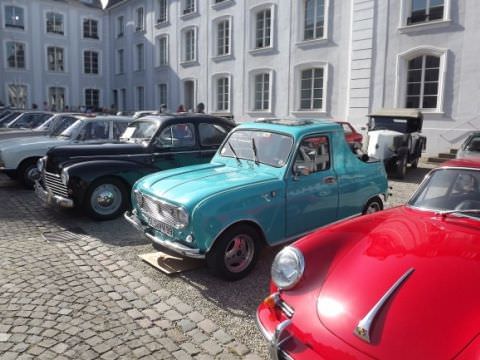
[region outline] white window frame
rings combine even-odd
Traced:
[[[82,73],[88,76],[96,76],[101,75],[101,54],[99,50],[97,49],[84,49],[82,52]],[[96,53],[97,53],[97,73],[92,73],[94,72],[89,73],[85,72],[85,52],[87,52],[88,51]]]
[[[213,26],[213,31],[212,52],[212,56],[215,60],[219,60],[227,58],[231,58],[233,55],[232,47],[233,45],[233,17],[228,15],[226,16],[222,16],[213,20],[212,24]],[[229,27],[228,45],[229,47],[228,52],[219,55],[218,48],[219,33],[218,28],[219,24],[223,22],[227,22]],[[224,43],[225,46],[225,40]]]
[[[48,10],[44,12],[44,24],[45,34],[49,36],[56,36],[54,37],[61,36],[67,36],[66,15],[66,14],[60,11],[58,11]],[[57,14],[55,15],[60,15],[62,19],[62,27],[63,33],[53,32],[49,32],[48,29],[47,23],[48,19],[47,18],[49,13]]]
[[[134,11],[134,15],[135,31],[138,32],[145,32],[146,26],[146,19],[145,8],[142,6],[138,6],[140,7],[136,7]],[[139,20],[140,19],[139,14],[139,10],[140,10],[142,11],[141,24]]]
[[[167,108],[168,110],[169,106],[169,95],[168,97],[169,84],[166,82],[161,82],[163,83],[158,83],[156,87],[157,91],[157,97],[156,95],[157,104],[156,104],[158,109],[160,109],[160,107],[163,103]],[[166,91],[165,93],[166,97],[166,101],[162,102],[161,96],[162,94],[161,87],[164,85],[166,87]]]
[[[274,106],[273,101],[275,97],[274,96],[275,73],[273,69],[267,68],[262,69],[257,69],[250,71],[249,76],[249,90],[250,88],[249,111],[247,111],[251,114],[260,114],[258,115],[267,114],[274,114]],[[255,109],[255,77],[260,74],[263,74],[268,72],[269,76],[269,105],[268,109],[263,110],[259,109]]]
[[[181,0],[181,4],[180,13],[181,13],[180,17],[185,19],[198,14],[198,5],[197,0]],[[187,10],[187,1],[191,1],[193,4],[193,11],[188,12],[184,12]]]
[[[408,18],[411,16],[412,10],[412,0],[401,0],[399,25],[398,30],[403,33],[418,31],[420,31],[426,28],[436,28],[448,26],[452,23],[451,14],[451,0],[444,0],[444,8],[443,19],[421,22],[413,24],[408,25],[407,22]]]
[[[211,107],[215,113],[222,114],[232,114],[232,75],[229,73],[217,73],[212,76],[212,103]],[[225,78],[228,79],[228,98],[227,105],[228,105],[227,109],[219,109],[218,104],[218,81]]]
[[[45,46],[45,50],[46,58],[45,56],[46,61],[45,63],[46,67],[46,71],[49,73],[61,73],[59,74],[65,73],[68,71],[67,62],[67,51],[65,47],[60,46],[53,44],[46,44]],[[58,48],[63,50],[63,70],[50,70],[49,68],[49,64],[48,55],[49,57],[48,50],[49,48]]]
[[[60,85],[56,84],[50,84],[52,85],[47,85],[46,90],[46,94],[48,106],[51,107],[52,104],[50,102],[50,89],[53,88],[61,88],[63,89],[64,97],[64,106],[69,103],[68,99],[69,99],[68,95],[69,89],[65,86]],[[63,109],[57,109],[57,111],[63,111]]]
[[[138,110],[144,110],[145,108],[145,87],[142,85],[138,85],[140,86],[135,86],[135,106],[134,108]],[[142,103],[140,107],[139,104],[140,98],[139,93],[139,89],[143,89],[143,105]]]
[[[443,114],[444,110],[444,98],[446,81],[446,77],[448,58],[448,49],[429,46],[419,46],[406,51],[397,55],[395,91],[394,99],[395,102],[394,107],[405,107],[406,102],[407,86],[408,61],[419,56],[426,55],[436,56],[440,58],[440,63],[438,89],[437,102],[437,107],[434,109],[422,109],[422,113],[430,113]]]
[[[6,38],[3,42],[4,60],[5,58],[4,64],[4,68],[8,71],[24,71],[28,70],[28,61],[27,45],[26,43],[22,41],[12,40],[6,40]],[[22,68],[16,67],[9,67],[8,62],[8,53],[7,49],[8,43],[12,43],[11,42],[18,44],[22,44],[24,48],[24,65],[26,65]]]
[[[116,17],[115,25],[116,33],[116,38],[120,38],[125,36],[125,16],[123,15],[121,15]],[[120,19],[122,19],[122,23],[120,25]]]
[[[190,27],[183,28],[181,32],[181,64],[186,65],[191,64],[195,64],[198,60],[198,30],[196,26],[188,26]],[[186,57],[187,53],[186,48],[187,44],[186,37],[188,31],[193,31],[194,41],[193,47],[193,51],[194,55],[192,59],[187,59]]]
[[[250,35],[250,52],[253,53],[268,51],[274,49],[276,45],[276,36],[277,38],[276,29],[276,8],[275,4],[271,3],[267,3],[251,8],[250,11],[250,29],[249,27]],[[270,35],[270,45],[263,47],[256,47],[257,21],[257,14],[264,11],[269,9],[271,14]]]
[[[97,18],[89,16],[90,17],[82,17],[81,20],[81,35],[83,40],[92,41],[97,41],[101,40],[101,21]],[[96,21],[97,23],[97,38],[89,37],[85,37],[84,28],[84,21]]]
[[[222,1],[217,3],[216,0],[211,0],[212,3],[211,6],[213,9],[218,10],[222,9],[234,4],[235,2],[232,0],[224,0]]]
[[[140,71],[144,71],[145,69],[145,44],[142,42],[138,43],[136,43],[134,48],[135,54],[134,59],[135,57],[135,71],[139,72]],[[142,59],[139,58],[139,48],[140,44],[142,47]]]
[[[329,38],[330,9],[330,0],[324,0],[324,24],[323,37],[321,37],[310,39],[305,39],[304,35],[305,31],[305,5],[306,0],[302,0],[297,2],[297,25],[298,23],[297,32],[297,46],[308,45],[321,44],[327,42]]]
[[[184,105],[187,112],[190,110],[195,111],[195,107],[198,102],[197,100],[198,96],[198,81],[196,78],[188,77],[181,80],[181,104],[183,104]],[[193,82],[193,98],[192,109],[188,109],[187,106],[185,95],[185,83],[187,82]]]
[[[2,15],[2,19],[3,29],[7,31],[28,31],[28,24],[26,7],[18,4],[13,4],[5,3],[7,4],[3,4],[2,11],[3,9]],[[8,7],[10,6],[22,9],[24,18],[23,28],[11,26],[7,26],[6,15],[6,8]]]
[[[115,66],[116,73],[117,75],[124,74],[125,70],[125,51],[122,47],[122,49],[117,49],[116,52],[116,68]],[[122,56],[120,56],[120,51],[122,54]]]
[[[325,62],[320,62],[308,62],[299,64],[295,67],[294,72],[294,82],[293,87],[295,90],[294,104],[293,102],[294,109],[290,112],[295,115],[299,115],[320,114],[326,114],[328,108],[327,104],[328,98],[328,88],[329,64]],[[323,68],[323,75],[322,108],[318,109],[301,109],[301,80],[302,72],[314,68]]]
[[[83,103],[87,108],[87,96],[86,91],[89,90],[94,90],[98,91],[98,108],[101,108],[102,106],[102,100],[101,96],[102,92],[101,89],[100,89],[96,87],[85,87],[87,88],[83,88],[82,95],[83,93]]]
[[[156,66],[159,67],[168,66],[170,62],[169,59],[169,38],[168,34],[162,34],[164,35],[157,36],[156,39]],[[163,63],[162,64],[161,47],[162,40],[165,40],[165,62]]]
[[[155,23],[156,27],[160,27],[169,23],[169,0],[156,0],[155,9]],[[160,17],[162,9],[162,5],[161,2],[165,2],[165,18],[162,22]]]
[[[31,101],[30,103],[29,101],[30,97],[30,85],[26,83],[14,82],[7,82],[9,81],[5,82],[5,93],[6,99],[5,104],[9,106],[14,106],[9,103],[9,87],[12,86],[21,86],[26,87],[26,94],[25,109],[29,109]]]

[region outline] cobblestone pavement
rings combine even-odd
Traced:
[[[231,284],[214,278],[203,268],[173,276],[168,276],[155,270],[139,260],[138,254],[152,251],[151,245],[128,226],[122,219],[106,222],[93,222],[77,212],[57,210],[41,206],[32,192],[21,189],[17,184],[0,175],[0,359],[110,359],[119,358],[236,359],[240,358],[253,359],[266,357],[266,345],[255,325],[255,308],[268,292],[269,267],[278,248],[266,250],[251,276]],[[410,196],[430,167],[425,165],[410,172],[404,181],[391,181],[392,195],[387,207],[402,203]]]

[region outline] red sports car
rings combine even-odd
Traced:
[[[363,137],[361,133],[357,132],[353,126],[348,122],[344,121],[334,121],[337,123],[341,125],[343,129],[345,134],[345,138],[348,144],[352,144],[354,146],[361,149],[362,145]]]
[[[272,266],[272,293],[257,309],[257,318],[259,328],[270,343],[272,357],[276,359],[454,359],[480,359],[480,161],[454,160],[430,172],[406,205],[345,221],[324,228],[283,249],[276,257]]]

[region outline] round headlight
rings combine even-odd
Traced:
[[[304,272],[305,264],[303,255],[296,247],[287,246],[277,254],[272,265],[272,280],[279,289],[289,289],[296,285],[300,280]]]
[[[39,158],[36,165],[39,172],[42,172],[44,168],[45,164],[45,160],[44,158],[40,158],[40,160]]]
[[[62,183],[66,186],[68,183],[69,179],[69,175],[67,170],[65,169],[63,169],[61,173],[61,179]]]

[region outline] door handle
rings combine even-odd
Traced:
[[[336,178],[332,176],[331,176],[324,178],[323,182],[326,184],[332,184],[336,183]]]

